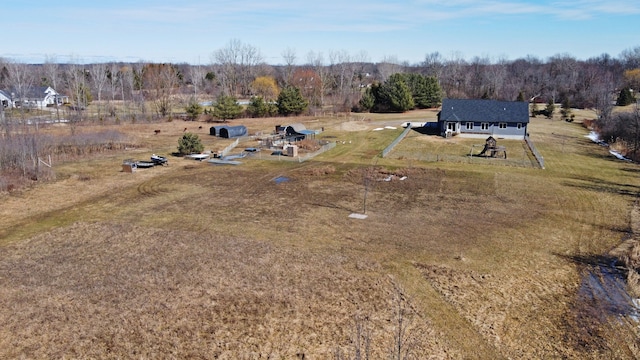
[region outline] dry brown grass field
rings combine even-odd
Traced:
[[[250,133],[270,132],[276,124],[301,121],[310,129],[326,128],[318,137],[340,142],[336,148],[304,163],[245,158],[239,166],[219,166],[170,156],[185,128],[200,135],[207,150],[224,148],[227,142],[207,135],[210,124],[178,121],[114,126],[139,146],[134,149],[97,155],[55,165],[56,181],[0,197],[0,358],[54,358],[351,359],[362,358],[459,359],[632,359],[640,357],[638,325],[627,315],[613,309],[595,288],[585,288],[585,280],[616,246],[635,237],[632,215],[640,184],[637,165],[619,161],[588,140],[580,119],[594,114],[580,113],[575,124],[535,117],[530,125],[531,137],[545,158],[546,170],[536,169],[521,142],[506,142],[510,159],[468,159],[469,148],[483,140],[445,139],[412,133],[384,160],[377,156],[401,132],[400,123],[436,118],[433,110],[396,115],[367,114],[329,118],[233,120],[248,126]],[[146,158],[153,153],[169,156],[169,166],[121,172],[123,158]],[[367,187],[366,220],[352,219],[349,214],[363,211],[366,173],[381,179],[395,173],[395,181],[372,181]],[[41,130],[52,133],[68,131],[62,126]],[[78,131],[95,131],[94,126],[78,126]],[[398,129],[371,130],[388,125]]]

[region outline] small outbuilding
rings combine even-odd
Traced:
[[[248,131],[246,127],[243,125],[239,125],[237,126],[230,126],[222,127],[219,131],[219,135],[217,136],[224,138],[234,138],[246,136],[248,135]]]
[[[294,123],[296,124],[291,124],[285,127],[284,126],[285,137],[291,141],[298,141],[307,139],[315,137],[316,131],[312,130],[308,130],[303,124],[299,123]]]
[[[0,90],[0,105],[1,105],[5,108],[13,107],[12,99],[10,94],[7,93],[2,90]]]
[[[228,126],[213,126],[211,127],[210,128],[210,135],[215,136],[220,136],[220,131],[222,128],[226,128]]]

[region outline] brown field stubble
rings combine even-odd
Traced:
[[[0,256],[0,300],[0,357],[165,358],[314,358],[355,357],[358,338],[368,340],[372,358],[386,358],[393,350],[400,317],[409,325],[400,344],[414,358],[635,358],[640,354],[636,344],[637,326],[623,326],[616,316],[606,320],[581,312],[577,291],[584,268],[566,257],[603,254],[619,244],[629,229],[630,215],[638,184],[634,165],[616,162],[582,136],[585,130],[576,124],[534,118],[531,134],[548,165],[546,170],[515,166],[477,165],[454,162],[424,162],[410,158],[374,160],[387,135],[369,132],[372,128],[407,120],[372,116],[364,119],[316,119],[306,127],[321,126],[346,144],[303,164],[249,160],[239,167],[221,167],[180,159],[170,159],[170,166],[125,174],[118,171],[118,156],[93,159],[90,163],[63,164],[57,170],[62,180],[11,196],[4,195]],[[128,132],[141,143],[135,154],[168,153],[175,148],[183,123],[128,125]],[[366,221],[349,219],[349,213],[363,211],[364,174],[374,172],[381,178],[397,175],[392,181],[375,181],[368,190]],[[424,152],[450,148],[442,138],[421,142]],[[268,131],[272,124],[252,120],[248,127]],[[289,180],[278,184],[271,180],[282,175]],[[205,139],[213,147],[216,139]]]

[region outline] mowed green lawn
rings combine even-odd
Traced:
[[[230,167],[172,158],[169,166],[127,174],[120,171],[121,158],[173,151],[183,125],[163,125],[163,138],[153,137],[151,129],[127,128],[142,144],[153,144],[132,154],[114,154],[57,166],[58,181],[19,194],[2,195],[0,266],[0,357],[51,358],[302,358],[351,358],[367,344],[372,358],[388,358],[394,349],[417,358],[541,359],[546,358],[637,358],[637,328],[624,317],[593,315],[579,289],[587,267],[573,259],[605,254],[630,235],[630,214],[638,192],[637,165],[619,161],[584,137],[588,131],[578,124],[532,118],[530,135],[545,159],[546,170],[537,169],[522,142],[505,141],[509,159],[469,158],[468,152],[483,140],[445,139],[412,133],[384,160],[377,156],[403,130],[397,126],[407,119],[431,118],[432,113],[418,112],[395,117],[389,115],[313,120],[306,127],[324,126],[322,137],[341,142],[334,149],[304,163],[243,159],[243,165]],[[361,221],[347,216],[363,209],[366,191],[367,218]],[[249,128],[271,127],[254,120]],[[373,130],[391,124],[398,129]]]

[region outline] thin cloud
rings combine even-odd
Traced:
[[[265,1],[246,0],[242,1],[222,1],[213,5],[209,2],[195,1],[184,1],[181,6],[169,5],[154,5],[133,3],[113,8],[103,4],[104,8],[76,8],[70,18],[95,18],[95,13],[100,11],[102,22],[122,22],[128,28],[152,24],[174,24],[189,27],[199,26],[219,29],[238,26],[265,32],[298,31],[329,32],[349,31],[359,33],[369,33],[407,30],[428,22],[441,22],[459,19],[474,19],[479,20],[520,16],[542,16],[565,20],[588,20],[601,14],[620,15],[640,13],[639,5],[624,4],[620,1],[594,1],[590,0],[543,2],[490,0],[486,1],[464,0],[418,0],[389,3],[381,0],[364,1],[358,0],[349,2],[332,0],[309,3],[289,0]]]
[[[631,15],[640,13],[640,5],[627,3],[620,1],[585,0],[571,1],[534,2],[526,1],[486,1],[452,0],[445,3],[434,0],[419,0],[415,3],[436,16],[430,16],[430,20],[448,20],[458,18],[464,18],[497,17],[513,15],[530,15],[551,16],[557,19],[566,20],[584,20],[593,18],[603,14]]]

